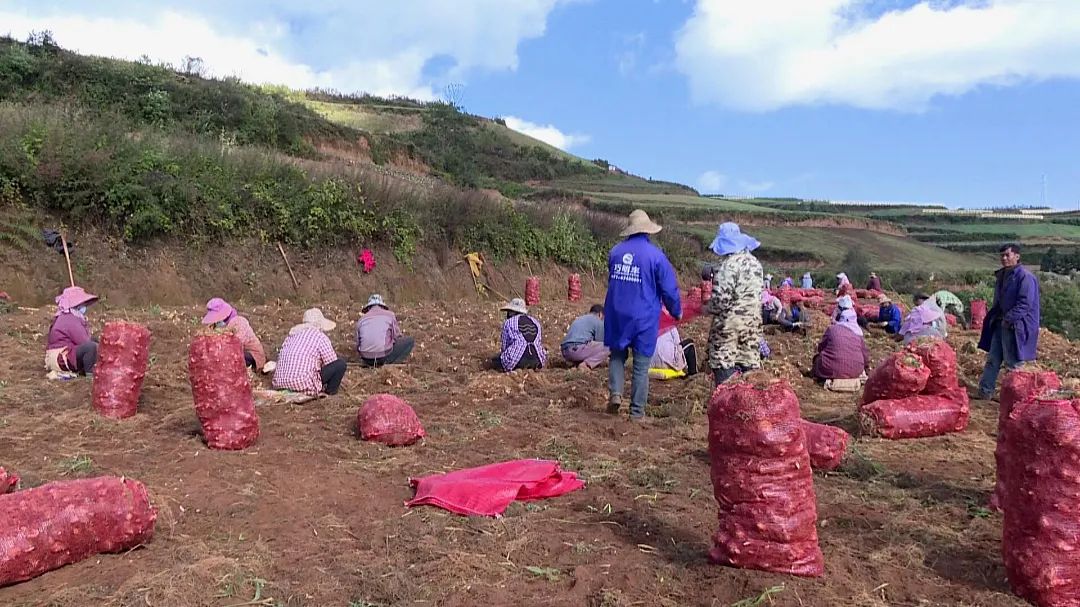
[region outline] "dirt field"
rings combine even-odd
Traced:
[[[186,374],[187,346],[197,327],[199,308],[97,309],[91,315],[97,331],[105,317],[145,321],[153,331],[151,366],[138,416],[120,423],[101,418],[90,409],[90,381],[47,382],[41,371],[41,354],[51,310],[17,310],[0,318],[0,464],[21,473],[28,488],[56,479],[109,474],[130,476],[146,483],[160,512],[154,541],[130,553],[93,558],[0,591],[0,605],[284,605],[288,606],[457,605],[736,605],[874,606],[893,605],[1011,606],[1024,604],[1009,593],[999,555],[1000,517],[984,509],[994,478],[995,403],[974,402],[971,425],[964,434],[912,441],[857,440],[852,462],[843,473],[814,475],[827,576],[812,580],[711,566],[705,556],[717,516],[708,471],[704,409],[709,389],[707,377],[653,386],[649,413],[661,419],[645,429],[604,413],[606,372],[559,369],[503,375],[482,369],[495,350],[499,324],[497,305],[468,301],[405,307],[399,311],[403,327],[420,342],[409,366],[372,371],[350,365],[340,395],[302,406],[261,406],[261,436],[256,447],[240,453],[209,451],[201,441]],[[560,498],[511,507],[501,519],[467,519],[433,508],[406,509],[408,477],[525,457],[556,458],[588,479],[587,489]],[[807,418],[853,428],[854,396],[828,395],[802,376],[821,328],[813,337],[771,336],[774,358],[768,370],[793,381]],[[362,442],[354,436],[355,412],[365,396],[390,391],[413,403],[429,434],[422,444],[396,450]],[[260,306],[244,310],[269,350],[275,350],[301,309]],[[546,303],[536,308],[552,358],[568,321],[589,304]],[[349,356],[354,310],[331,306],[324,310],[340,324],[332,337],[340,355]],[[952,337],[969,374],[981,365],[967,334]],[[1076,368],[1076,349],[1055,339],[1055,358]],[[699,319],[683,331],[703,345],[707,324]],[[877,336],[870,346],[879,358],[894,346]]]

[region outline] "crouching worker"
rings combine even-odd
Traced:
[[[947,323],[943,312],[934,299],[923,293],[916,293],[913,298],[915,306],[908,314],[901,327],[899,334],[903,339],[905,345],[919,338],[926,337],[943,339],[947,337]]]
[[[356,334],[357,350],[364,366],[376,367],[388,364],[402,364],[410,356],[415,344],[415,340],[402,334],[396,316],[385,303],[381,295],[373,293],[363,309],[363,315],[356,324]]]
[[[523,299],[515,298],[501,308],[506,314],[506,319],[502,325],[500,355],[493,360],[494,369],[506,372],[522,369],[542,369],[546,363],[546,352],[542,345],[542,336],[540,322],[529,314]]]
[[[47,336],[45,366],[50,378],[71,377],[78,375],[91,376],[97,359],[97,342],[91,336],[89,323],[86,317],[87,307],[98,301],[97,296],[88,293],[80,287],[73,286],[63,290],[62,294],[55,298],[57,308]]]
[[[592,369],[602,365],[607,361],[610,354],[609,350],[604,344],[603,305],[596,304],[590,307],[589,313],[579,317],[572,322],[561,345],[561,351],[565,360],[583,369]]]
[[[933,298],[939,307],[947,314],[952,314],[957,320],[962,329],[968,330],[969,326],[964,315],[964,306],[962,301],[953,293],[947,290],[940,290],[933,294]]]
[[[695,345],[691,339],[682,340],[675,320],[664,310],[661,315],[659,333],[656,343],[656,349],[650,363],[649,376],[655,379],[664,380],[695,375],[698,370],[698,365]]]
[[[887,334],[895,335],[899,333],[902,322],[902,313],[899,307],[886,295],[883,294],[879,296],[879,308],[877,320],[873,325],[884,329]]]
[[[798,302],[789,302],[783,305],[775,321],[781,326],[783,331],[788,332],[805,331],[805,328],[808,324],[808,313],[799,300]]]
[[[271,373],[274,369],[274,363],[268,363],[264,348],[245,317],[239,315],[236,309],[221,298],[212,298],[206,305],[206,312],[201,324],[232,332],[242,343],[245,364],[248,368],[265,373]]]
[[[856,391],[861,385],[861,379],[870,369],[870,357],[864,338],[863,330],[858,324],[856,314],[852,308],[840,308],[834,321],[825,332],[817,348],[817,354],[813,357],[812,373],[815,379],[826,383],[826,387],[840,391]]]
[[[273,388],[280,389],[316,396],[323,394],[332,395],[337,393],[346,370],[346,364],[344,360],[339,359],[326,332],[334,329],[337,324],[325,318],[321,310],[314,308],[306,311],[303,316],[303,322],[291,328],[280,350],[273,380]]]

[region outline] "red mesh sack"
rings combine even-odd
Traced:
[[[569,302],[576,302],[581,300],[582,296],[582,286],[580,274],[575,273],[568,276],[568,293],[567,297]]]
[[[538,276],[531,276],[526,279],[525,292],[525,301],[528,306],[537,305],[540,301],[540,281]]]
[[[107,322],[100,337],[97,362],[94,368],[92,399],[94,409],[103,416],[115,419],[122,419],[136,415],[140,395],[149,360],[150,330],[143,325],[125,322]]]
[[[994,493],[991,498],[991,507],[998,510],[1002,509],[1004,487],[1008,484],[1009,464],[1014,456],[1009,451],[1010,442],[1006,437],[1008,430],[1008,419],[1015,407],[1025,402],[1040,398],[1061,388],[1061,384],[1057,374],[1051,371],[1038,371],[1017,370],[1007,373],[1002,382],[999,410],[998,430],[995,454],[997,476]]]
[[[958,321],[956,315],[946,313],[945,317],[948,327],[954,327],[958,325]]]
[[[708,302],[712,298],[713,285],[712,281],[702,281],[700,285],[700,301],[704,304]]]
[[[987,305],[985,300],[973,300],[970,302],[971,318],[971,328],[974,330],[981,330],[987,313]]]
[[[953,394],[941,395],[923,395],[891,400],[881,400],[862,406],[859,410],[860,427],[868,435],[891,439],[924,438],[962,431],[967,427],[969,416],[969,402],[966,391],[962,389],[956,389]]]
[[[259,434],[258,416],[255,410],[251,387],[244,361],[242,345],[233,334],[213,334],[196,336],[189,350],[189,375],[196,412],[199,418],[207,445],[214,449],[240,450],[253,445]]]
[[[839,467],[845,456],[850,440],[850,435],[842,429],[834,426],[803,420],[802,426],[806,439],[806,443],[812,469],[823,471],[831,471]]]
[[[871,373],[864,387],[861,405],[880,400],[900,399],[920,394],[925,388],[931,372],[918,356],[902,349],[890,355]]]
[[[921,393],[925,395],[937,395],[951,393],[959,386],[957,372],[958,366],[956,354],[952,347],[944,340],[933,338],[919,338],[912,342],[907,349],[918,356],[930,371],[930,375]]]
[[[1080,606],[1080,519],[1076,516],[1080,509],[1080,400],[1029,400],[1015,407],[1006,423],[1006,438],[1012,458],[1008,463],[1008,481],[1002,492],[1003,518],[1002,555],[1010,585],[1016,594],[1039,606],[1050,607]]]
[[[413,444],[426,435],[418,417],[412,407],[398,397],[388,394],[377,394],[368,398],[359,409],[357,415],[357,425],[361,438],[391,446],[405,446]]]
[[[719,386],[713,394],[709,406],[709,447],[714,495],[718,505],[718,526],[709,555],[712,562],[730,566],[814,577],[823,575],[824,567],[816,530],[816,498],[797,397],[786,382],[752,383],[753,373],[743,380]]]
[[[15,489],[20,481],[20,477],[14,473],[8,472],[2,467],[0,467],[0,496]]]
[[[693,287],[687,292],[686,299],[688,301],[699,301],[705,304],[705,298],[700,288],[701,287]]]
[[[51,570],[80,561],[96,554],[122,552],[136,547],[152,539],[157,510],[150,503],[145,486],[138,481],[115,477],[100,477],[50,483],[42,486],[0,496],[0,573],[0,587],[27,580]]]

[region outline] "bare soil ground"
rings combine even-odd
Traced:
[[[409,305],[399,311],[403,326],[420,342],[409,366],[367,371],[351,364],[340,395],[301,406],[261,406],[261,436],[256,446],[243,452],[210,452],[201,439],[187,379],[187,346],[198,328],[199,307],[110,309],[107,316],[145,322],[153,331],[151,364],[138,416],[120,423],[101,418],[90,407],[90,381],[46,382],[39,362],[51,312],[45,308],[0,315],[0,464],[23,474],[25,487],[76,476],[124,475],[146,482],[160,511],[156,535],[148,545],[125,554],[95,557],[0,591],[2,605],[202,606],[541,605],[733,605],[874,606],[897,605],[1015,606],[999,556],[1000,517],[984,509],[994,480],[995,403],[973,402],[971,426],[962,434],[912,441],[858,440],[844,472],[815,475],[821,543],[826,559],[826,577],[805,579],[712,566],[705,560],[716,515],[708,468],[704,411],[711,384],[703,374],[687,381],[653,382],[650,412],[658,423],[644,428],[604,413],[606,372],[561,368],[505,375],[483,369],[495,349],[499,324],[498,304],[472,301]],[[408,477],[525,457],[556,458],[588,479],[587,489],[559,498],[513,507],[500,519],[467,519],[433,508],[406,509]],[[802,377],[825,319],[812,336],[771,336],[774,357],[767,370],[794,383],[806,417],[853,429],[854,395],[829,394]],[[380,392],[397,393],[415,406],[429,434],[423,444],[393,450],[355,438],[355,411],[367,396]],[[272,352],[302,310],[292,304],[244,310]],[[570,320],[589,304],[545,303],[536,308],[553,360],[558,361],[557,343]],[[333,336],[340,355],[349,356],[354,310],[329,305],[324,311],[340,323]],[[967,374],[979,370],[981,357],[970,350],[973,333],[952,336]],[[1045,339],[1055,358],[1076,369],[1077,351],[1065,341]],[[701,344],[706,340],[705,319],[683,328]],[[896,346],[878,335],[870,343],[879,359]]]

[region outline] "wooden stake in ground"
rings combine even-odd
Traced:
[[[281,255],[282,256],[295,288],[297,290],[299,289],[299,285],[291,267],[291,265],[282,246],[280,242],[277,245],[277,246]]]
[[[70,285],[74,288],[75,284],[70,257],[68,249],[64,235],[61,232],[60,236],[62,244],[69,276]]]

